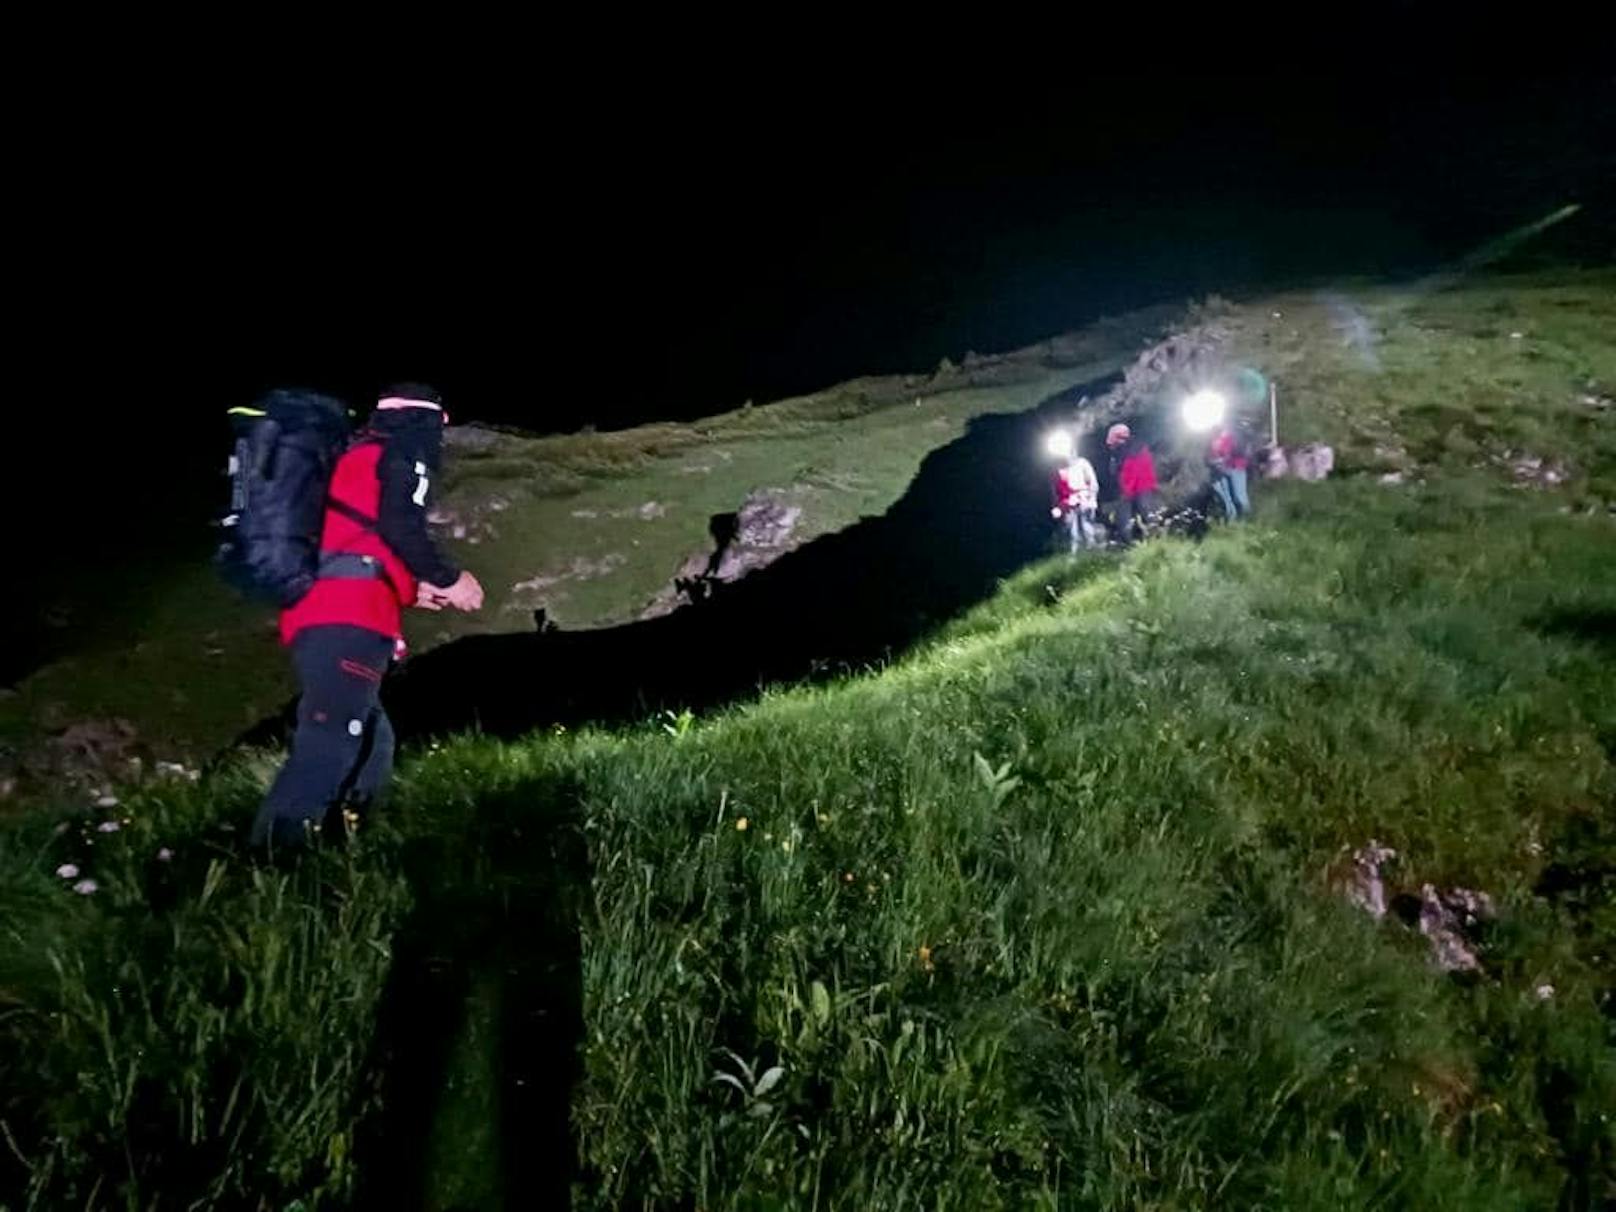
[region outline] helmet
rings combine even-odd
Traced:
[[[1131,429],[1127,424],[1119,423],[1112,425],[1108,430],[1106,436],[1106,443],[1107,447],[1113,447],[1127,441],[1131,438]]]

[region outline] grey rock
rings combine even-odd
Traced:
[[[1382,868],[1397,856],[1397,851],[1372,839],[1367,844],[1354,851],[1352,864],[1344,889],[1345,895],[1350,902],[1367,912],[1378,921],[1386,916],[1388,902]]]
[[[1446,972],[1467,972],[1480,970],[1481,965],[1476,946],[1468,934],[1495,915],[1493,903],[1487,893],[1461,888],[1439,891],[1433,884],[1422,885],[1419,929],[1429,942],[1432,963]]]
[[[1321,443],[1309,443],[1295,449],[1290,456],[1291,473],[1295,478],[1306,481],[1318,481],[1327,477],[1334,468],[1334,452],[1331,446]]]

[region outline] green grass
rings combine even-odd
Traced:
[[[1593,1208],[1611,1197],[1616,1155],[1616,646],[1616,525],[1590,502],[1610,441],[1558,411],[1588,376],[1616,381],[1587,309],[1612,309],[1608,280],[1515,286],[1516,306],[1549,317],[1554,297],[1580,298],[1513,393],[1507,441],[1571,458],[1579,478],[1552,491],[1521,490],[1485,458],[1442,451],[1400,485],[1381,485],[1377,470],[1262,492],[1253,524],[1130,553],[1034,566],[888,668],[828,686],[783,690],[711,718],[498,742],[462,737],[408,761],[388,813],[350,848],[289,875],[233,859],[224,825],[245,823],[265,764],[247,761],[202,787],[137,793],[117,834],[87,832],[35,813],[0,832],[0,1120],[0,1189],[19,1207],[345,1206],[373,1172],[411,1158],[354,1150],[401,1105],[382,1080],[433,1067],[417,1054],[370,1053],[388,979],[443,994],[444,1073],[419,1105],[426,1207],[528,1208],[523,1159],[576,1157],[579,1208]],[[1292,432],[1420,448],[1445,420],[1426,409],[1477,390],[1490,352],[1387,330],[1378,385],[1301,333],[1308,301],[1294,299],[1299,331],[1274,337]],[[1501,911],[1482,936],[1483,975],[1456,979],[1433,970],[1416,931],[1353,910],[1332,886],[1345,854],[1373,837],[1399,850],[1394,884],[1484,888]],[[532,1079],[569,1119],[511,1115],[515,1081]],[[1272,303],[1231,312],[1235,341],[1258,341]],[[75,897],[53,870],[70,860],[102,886]],[[1464,307],[1446,295],[1409,305],[1416,322]]]
[[[685,423],[652,424],[622,431],[535,438],[502,432],[484,446],[448,452],[443,504],[476,521],[462,540],[445,527],[438,536],[453,557],[481,577],[488,603],[478,617],[412,614],[407,637],[416,652],[468,634],[531,631],[537,605],[564,627],[590,627],[632,619],[670,584],[687,556],[710,549],[710,515],[736,510],[755,489],[773,489],[803,508],[798,533],[803,542],[884,510],[898,498],[928,452],[957,438],[971,417],[1024,410],[1052,392],[1112,372],[1168,319],[1166,311],[1152,308],[1023,350],[936,374],[862,379],[812,395]],[[159,566],[130,563],[70,599],[75,640],[70,654],[39,669],[0,699],[0,746],[28,752],[51,730],[82,719],[127,718],[156,757],[198,763],[282,706],[294,691],[269,611],[243,602],[221,584],[199,549],[189,564],[169,557]],[[552,581],[543,589],[515,590],[536,577]],[[622,390],[609,378],[598,386],[603,395]]]

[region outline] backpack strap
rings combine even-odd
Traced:
[[[403,605],[407,605],[397,585],[380,560],[371,556],[348,552],[327,550],[321,552],[317,576],[321,579],[377,579],[386,583]],[[369,533],[376,533],[380,519],[328,492],[325,508],[353,522]],[[361,445],[378,441],[373,436],[363,435],[349,446],[350,451]]]
[[[331,510],[352,521],[369,531],[374,531],[379,521],[377,517],[369,515],[349,503],[333,495],[327,497],[326,507]]]

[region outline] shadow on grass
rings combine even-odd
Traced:
[[[1590,643],[1616,653],[1616,608],[1602,607],[1562,607],[1545,612],[1532,620],[1532,625],[1543,634]]]
[[[587,883],[587,857],[576,819],[577,789],[559,785],[481,802],[469,832],[437,831],[405,843],[403,862],[417,905],[397,939],[371,1062],[381,1084],[383,1111],[370,1122],[357,1145],[364,1183],[357,1206],[376,1209],[565,1208],[577,1161],[568,1118],[583,1026],[577,899]]]
[[[1025,414],[976,418],[962,437],[928,455],[905,494],[889,511],[818,539],[732,584],[716,586],[704,600],[660,618],[610,628],[465,638],[415,658],[388,684],[387,707],[402,737],[414,738],[475,728],[507,737],[556,723],[614,722],[643,717],[662,708],[709,708],[755,692],[764,685],[828,676],[881,662],[994,592],[1000,580],[1051,551],[1045,429],[1056,416],[1064,419],[1081,394],[1096,395],[1111,383],[1106,378],[1065,391]]]

